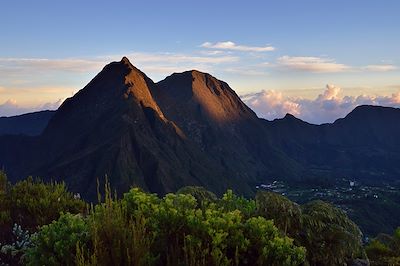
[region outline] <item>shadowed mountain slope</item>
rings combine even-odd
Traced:
[[[35,112],[16,116],[6,117],[0,117],[0,136],[5,135],[19,135],[36,136],[41,134],[51,118],[54,115],[55,111],[41,111],[39,112]]]

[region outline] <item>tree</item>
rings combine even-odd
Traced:
[[[371,265],[379,266],[388,265],[400,265],[400,227],[395,230],[392,236],[385,234],[380,234],[374,239],[366,246],[366,252],[371,262]]]
[[[298,235],[301,228],[301,210],[299,205],[291,201],[287,198],[279,194],[272,192],[263,191],[259,191],[256,195],[256,202],[257,214],[266,218],[267,219],[273,219],[276,226],[286,234],[292,237],[296,237]]]
[[[302,235],[300,242],[307,248],[307,258],[311,265],[342,265],[356,258],[366,258],[362,246],[362,233],[356,224],[350,220],[344,212],[330,204],[318,200],[306,204],[302,206]]]
[[[203,187],[199,186],[187,186],[178,190],[176,194],[187,194],[192,195],[200,206],[204,203],[216,202],[218,198],[215,194],[207,190]]]

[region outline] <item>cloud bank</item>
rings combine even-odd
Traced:
[[[260,92],[247,94],[241,96],[242,100],[261,117],[270,120],[283,117],[289,113],[305,121],[315,124],[329,123],[333,122],[337,119],[345,116],[357,106],[362,105],[375,105],[395,107],[400,108],[400,91],[389,96],[364,95],[354,96],[343,96],[341,88],[334,85],[326,85],[325,90],[313,99],[306,99],[299,97],[292,97],[286,96],[281,92],[273,90],[264,90]],[[0,117],[5,116],[10,116],[43,110],[56,110],[62,104],[63,99],[34,106],[20,106],[16,100],[10,99],[0,105]]]
[[[0,105],[0,117],[18,115],[32,112],[44,110],[56,110],[62,104],[63,100],[64,99],[60,99],[55,102],[48,102],[40,105],[29,107],[20,106],[17,102],[17,101],[13,99],[9,99]]]
[[[327,85],[325,90],[314,99],[308,99],[284,96],[282,92],[278,92],[273,90],[264,90],[260,92],[241,96],[245,103],[257,113],[259,117],[265,118],[271,120],[278,118],[282,118],[285,114],[289,113],[305,121],[316,124],[327,123],[333,122],[337,119],[345,116],[354,109],[357,105],[377,105],[395,107],[400,107],[400,91],[389,96],[376,96],[370,95],[348,96],[341,96],[341,88],[333,85]]]

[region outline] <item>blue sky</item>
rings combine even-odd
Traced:
[[[156,81],[160,80],[171,73],[195,68],[212,74],[228,82],[259,115],[270,119],[292,112],[303,118],[315,123],[328,122],[343,115],[356,104],[367,103],[397,106],[397,97],[400,90],[400,2],[396,1],[186,1],[57,1],[16,1],[0,2],[0,115],[9,115],[46,107],[54,107],[81,88],[109,61],[118,60],[124,55]],[[313,113],[314,108],[324,108],[324,103],[317,104],[318,96],[325,101],[335,101],[337,108],[326,110],[328,114],[318,119],[305,113]]]

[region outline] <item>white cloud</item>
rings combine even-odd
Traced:
[[[262,91],[258,93],[246,95],[242,97],[246,104],[256,112],[260,116],[267,119],[271,119],[283,117],[286,113],[290,113],[294,115],[300,115],[300,108],[299,104],[293,101],[286,97],[284,97],[282,93],[272,90],[267,91]]]
[[[264,69],[252,66],[245,67],[239,66],[237,67],[230,67],[224,68],[224,72],[238,74],[236,75],[245,76],[263,76],[267,75],[267,73]]]
[[[285,55],[277,59],[277,65],[285,69],[308,72],[319,73],[334,73],[348,71],[357,71],[380,72],[384,72],[397,70],[399,68],[397,66],[390,64],[373,64],[365,66],[357,67],[345,65],[346,64],[337,63],[334,59],[321,57],[299,56],[293,56],[295,57]]]
[[[131,59],[133,64],[135,64],[135,62],[146,63],[154,62],[159,63],[195,63],[195,64],[199,63],[216,64],[234,62],[239,60],[239,58],[235,56],[215,56],[216,54],[205,56],[200,56],[184,54],[168,53],[128,53],[127,56]],[[118,60],[123,56],[121,55],[117,56],[114,56],[114,60]]]
[[[119,61],[124,56],[130,57],[131,62],[152,76],[154,73],[157,78],[161,78],[160,73],[164,77],[174,72],[187,70],[195,68],[204,71],[211,70],[213,66],[232,63],[239,60],[237,56],[216,54],[208,55],[198,55],[175,53],[151,53],[135,52],[122,55],[111,55],[95,57],[79,58],[50,59],[46,58],[0,58],[0,80],[8,80],[14,84],[16,79],[23,79],[19,82],[28,83],[38,77],[39,74],[50,75],[56,71],[71,75],[76,75],[76,73],[93,74],[99,71],[107,64],[111,61]]]
[[[285,96],[280,92],[272,90],[262,91],[258,93],[248,94],[241,97],[245,103],[256,112],[259,116],[270,120],[283,117],[286,113],[290,113],[307,122],[318,124],[332,122],[339,118],[343,117],[353,110],[356,106],[366,104],[396,107],[400,107],[400,91],[389,96],[362,95],[356,96],[341,96],[341,89],[333,85],[327,85],[323,93],[318,95],[315,99],[305,99],[298,97],[291,97]]]
[[[326,84],[326,89],[323,94],[321,94],[317,97],[317,101],[335,100],[338,99],[339,94],[341,90],[342,89],[334,85],[328,84],[327,86]]]
[[[202,44],[201,43],[201,47],[209,49],[230,50],[234,51],[253,52],[264,52],[273,51],[276,49],[272,46],[254,46],[238,45],[235,43],[231,41],[226,41],[224,42],[218,42],[216,43],[206,42]]]
[[[230,55],[194,55],[170,53],[128,53],[126,56],[130,59],[131,63],[139,68],[155,80],[159,80],[164,78],[174,72],[181,72],[193,69],[208,72],[212,72],[216,69],[220,69],[221,65],[225,67],[240,60],[238,57]],[[119,60],[123,55],[116,55],[109,58],[107,61],[114,61]]]
[[[239,58],[231,55],[221,54],[208,55],[200,54],[196,55],[180,53],[152,53],[135,52],[122,55],[109,55],[93,57],[77,58],[63,58],[59,59],[43,58],[0,58],[0,79],[2,83],[0,87],[0,115],[6,116],[19,114],[44,109],[55,109],[60,105],[55,99],[69,97],[72,91],[76,91],[75,84],[70,84],[65,88],[59,88],[53,85],[67,80],[82,79],[85,83],[87,78],[81,78],[82,75],[90,77],[100,70],[111,61],[119,61],[124,56],[128,56],[134,65],[140,68],[152,78],[160,79],[174,72],[179,72],[192,69],[196,69],[209,72],[213,71],[213,67],[229,64],[238,61]],[[10,101],[7,99],[17,99],[18,103],[14,101]],[[41,102],[45,103],[41,105],[37,103]]]
[[[55,102],[50,102],[44,103],[44,104],[39,106],[38,108],[37,106],[37,110],[55,110],[59,108],[64,101],[64,99],[60,99]]]
[[[100,68],[105,64],[103,60],[70,58],[60,59],[34,58],[0,58],[0,68],[5,71],[57,71],[80,72],[85,72],[98,70]]]
[[[20,106],[15,99],[10,99],[1,104],[0,105],[0,117],[9,116],[13,116],[31,112],[39,111],[44,110],[56,110],[62,104],[63,100],[64,99],[60,99],[55,102],[49,102],[35,106],[28,107],[24,106]]]
[[[0,104],[0,117],[4,116],[8,116],[21,114],[26,112],[26,108],[22,108],[18,106],[17,102],[13,99],[10,99],[8,100],[2,104]]]
[[[205,51],[200,51],[200,54],[207,55],[207,56],[220,55],[224,53],[225,53],[225,51],[217,50],[203,50]]]
[[[338,72],[342,72],[350,69],[350,67],[346,65],[335,62],[335,60],[327,58],[315,57],[307,57],[303,56],[299,57],[292,57],[286,55],[278,58],[277,62],[279,66],[289,69],[308,72],[323,72],[327,73]]]
[[[394,65],[388,64],[384,64],[386,65],[380,64],[382,65],[367,65],[367,66],[363,68],[368,71],[379,72],[384,72],[397,70],[397,67]]]

